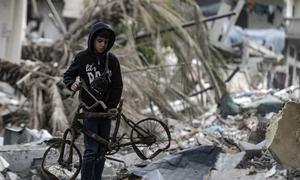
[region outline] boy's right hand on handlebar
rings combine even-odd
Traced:
[[[71,90],[75,92],[79,90],[81,86],[81,82],[79,77],[77,77],[75,81],[71,86]]]

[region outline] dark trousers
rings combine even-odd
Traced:
[[[86,135],[84,135],[84,143],[85,147],[82,164],[81,173],[81,179],[84,180],[101,180],[101,178],[104,166],[105,160],[104,158],[105,152],[104,146],[98,143],[93,139],[90,137]],[[100,136],[108,140],[110,132],[111,122],[112,121],[105,119],[100,119],[91,118],[89,119],[85,119],[83,122],[84,127],[96,133]]]

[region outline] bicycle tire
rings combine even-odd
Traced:
[[[61,166],[59,167],[63,166],[59,164],[58,159],[60,155],[60,150],[63,144],[66,145],[66,144],[70,146],[71,142],[70,140],[66,140],[60,139],[60,140],[56,142],[49,146],[49,147],[45,152],[43,156],[42,162],[41,166],[42,172],[46,179],[57,180],[63,179],[60,177],[58,177],[51,172],[50,169],[51,168],[58,172],[59,170],[53,168],[57,168],[57,166]],[[75,167],[76,170],[71,174],[73,174],[70,178],[70,180],[75,180],[79,173],[81,168],[82,160],[80,151],[76,145],[74,144],[72,144],[73,154],[76,153],[75,158],[77,155],[78,165],[76,169]],[[54,155],[57,155],[57,158],[55,158],[52,164],[54,165],[50,167],[46,167],[45,163],[49,158],[49,160],[54,158],[54,156],[51,156],[51,150],[56,150],[57,153]],[[74,159],[72,164],[72,166],[76,167],[75,166]],[[66,154],[67,155],[65,152],[64,155]],[[74,150],[75,148],[75,152]]]
[[[152,159],[156,156],[161,152],[164,151],[170,147],[171,139],[170,131],[169,130],[166,124],[159,120],[154,118],[146,118],[136,123],[131,132],[130,138],[132,145],[133,149],[139,157],[140,158],[144,160],[148,159]],[[141,143],[136,143],[136,141],[141,141]],[[149,141],[149,137],[150,139],[152,138],[153,139]],[[154,146],[158,146],[155,149]],[[158,144],[161,142],[163,144]]]

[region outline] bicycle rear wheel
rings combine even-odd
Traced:
[[[140,120],[134,127],[131,132],[131,136],[130,137],[133,149],[140,158],[144,160],[149,159],[151,159],[158,155],[159,153],[169,148],[171,140],[171,136],[168,128],[167,125],[160,121],[154,118],[145,118],[147,119]]]
[[[80,151],[79,150],[75,144],[71,145],[71,141],[62,139],[54,143],[45,151],[42,162],[42,172],[46,179],[57,180],[63,180],[61,179],[70,180],[75,180],[79,173],[80,172],[82,160]],[[61,150],[64,145],[64,152],[62,155]],[[69,152],[72,151],[72,153]],[[61,156],[61,161],[60,159]]]

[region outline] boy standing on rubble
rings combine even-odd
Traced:
[[[113,47],[115,39],[115,32],[106,24],[99,22],[92,26],[89,34],[88,43],[88,48],[78,53],[72,63],[64,74],[64,78],[63,80],[67,88],[75,92],[79,90],[81,85],[80,81],[77,77],[79,76],[81,80],[85,82],[92,93],[97,99],[102,100],[110,111],[115,111],[121,97],[123,88],[122,77],[120,69],[120,65],[116,56],[108,51]],[[103,170],[105,161],[104,157],[105,153],[104,147],[88,136],[84,135],[84,140],[85,148],[81,171],[81,180],[101,180]],[[103,118],[102,119],[96,118],[88,118],[83,121],[83,125],[90,130],[96,133],[100,136],[107,139],[109,138],[111,123],[109,119]],[[82,102],[89,106],[96,102],[85,92],[83,90],[81,96],[82,98]],[[104,110],[100,105],[90,110],[94,112],[103,112]],[[98,83],[99,77],[104,77],[107,81],[107,83]]]

